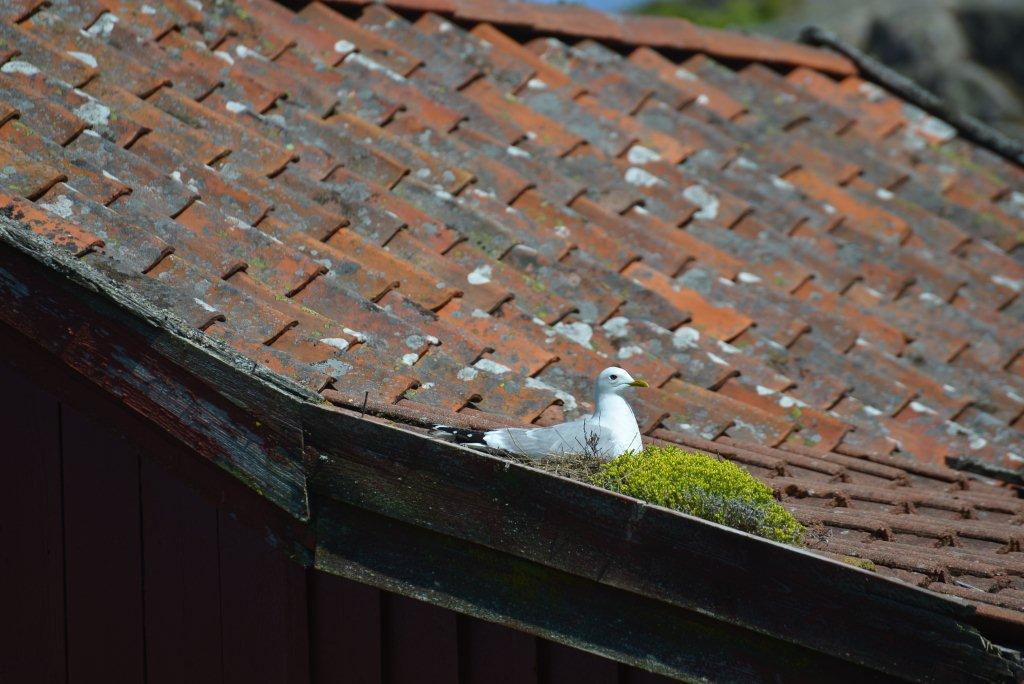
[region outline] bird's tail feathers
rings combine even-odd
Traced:
[[[459,444],[476,444],[485,445],[484,439],[485,431],[465,429],[446,425],[435,425],[431,432],[432,435],[444,438]]]

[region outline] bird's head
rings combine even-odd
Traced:
[[[609,367],[602,371],[597,378],[597,394],[602,394],[606,392],[618,393],[629,387],[648,387],[648,383],[640,379],[634,379],[628,372],[621,368],[617,367]]]

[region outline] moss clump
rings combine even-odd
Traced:
[[[844,556],[842,559],[843,562],[870,572],[876,572],[876,566],[871,560],[858,558],[851,556]]]
[[[647,446],[643,451],[626,453],[603,465],[591,479],[595,484],[645,501],[673,509],[776,541],[792,544],[801,544],[804,531],[803,526],[773,498],[772,490],[733,463],[673,447],[659,447]]]

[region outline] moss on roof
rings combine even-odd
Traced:
[[[793,544],[801,544],[804,532],[803,526],[774,499],[772,490],[735,464],[706,455],[669,446],[663,447],[649,446],[640,452],[629,452],[603,465],[593,477],[593,482],[608,489],[773,540]]]

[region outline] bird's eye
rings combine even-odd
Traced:
[[[617,380],[618,378],[619,377],[615,374],[610,375],[610,377],[611,380]]]

